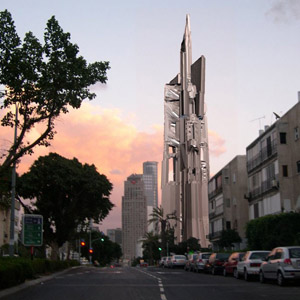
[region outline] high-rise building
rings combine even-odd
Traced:
[[[283,212],[300,211],[300,114],[300,92],[298,95],[298,103],[282,116],[275,114],[277,121],[270,126],[265,126],[264,130],[260,130],[260,135],[246,148],[247,154],[248,190],[246,197],[249,203],[249,220],[263,216]]]
[[[122,242],[123,258],[130,261],[141,254],[141,240],[147,231],[147,203],[145,193],[144,183],[143,179],[143,175],[137,174],[131,174],[124,183],[124,195],[122,198]]]
[[[118,228],[114,229],[107,229],[107,235],[109,239],[113,242],[118,243],[120,245],[122,245],[122,230],[121,228]]]
[[[165,85],[164,102],[164,148],[162,168],[162,205],[166,214],[176,212],[177,218],[181,221],[175,229],[175,235],[178,242],[193,237],[199,239],[202,246],[206,248],[209,244],[208,237],[209,232],[208,209],[208,186],[209,172],[208,143],[207,122],[204,99],[205,85],[205,58],[203,55],[192,65],[191,46],[191,33],[189,16],[187,16],[186,25],[183,40],[181,44],[180,61],[180,74]]]
[[[158,195],[157,174],[157,167],[158,163],[153,161],[148,161],[143,163],[143,172],[144,190],[147,202],[147,211],[148,221],[150,215],[153,211],[153,207],[154,208],[158,206]],[[153,231],[155,231],[154,224],[149,224],[148,222],[148,232]]]

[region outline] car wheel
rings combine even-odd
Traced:
[[[244,271],[244,279],[245,281],[249,281],[249,276],[246,269]]]
[[[284,286],[285,284],[285,280],[281,272],[279,271],[277,275],[277,284],[280,286]]]
[[[227,274],[225,267],[223,270],[223,276],[225,276],[226,278]]]
[[[259,275],[259,279],[260,283],[265,283],[266,281],[264,275],[262,271],[260,271]]]
[[[237,279],[239,279],[239,274],[236,268],[235,270],[234,268],[233,272],[233,276]]]

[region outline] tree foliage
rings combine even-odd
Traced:
[[[159,249],[161,246],[161,244],[159,240],[159,235],[155,234],[151,231],[146,233],[145,234],[142,241],[143,254],[143,258],[147,261],[148,261],[149,265],[153,265],[154,263],[154,261],[158,261],[159,260],[161,256],[161,252]]]
[[[94,222],[98,223],[106,217],[114,205],[109,201],[109,196],[112,189],[112,185],[106,177],[107,176],[98,173],[94,165],[82,164],[76,159],[68,159],[54,153],[50,153],[49,155],[39,158],[34,162],[29,171],[21,176],[19,181],[18,192],[21,197],[32,199],[37,213],[43,215],[44,219],[44,235],[45,241],[49,243],[53,242],[60,247],[65,242],[71,239],[79,224],[86,224],[89,219],[93,219]]]
[[[234,243],[239,243],[242,241],[241,238],[236,230],[232,229],[226,229],[228,230],[224,230],[221,232],[221,236],[218,242],[218,245],[222,248],[232,248]]]
[[[284,213],[273,215],[269,215],[265,216],[252,220],[247,223],[246,230],[246,236],[248,240],[248,247],[251,249],[261,249],[270,250],[276,247],[281,246],[286,246],[299,245],[300,241],[300,214],[292,212],[290,213]]]
[[[165,217],[163,208],[161,206],[159,207],[155,207],[154,206],[153,211],[150,215],[151,218],[148,220],[149,224],[154,223],[156,228],[160,230],[160,234],[162,246],[162,255],[166,257],[166,253],[167,233],[171,228],[171,224],[170,221],[173,220],[177,222],[178,220],[175,210],[173,213],[167,214]]]
[[[24,155],[32,153],[35,146],[39,145],[48,146],[55,135],[54,120],[62,113],[67,113],[69,107],[80,108],[83,99],[93,99],[96,95],[90,91],[88,87],[98,82],[106,83],[109,66],[109,62],[95,62],[90,64],[80,55],[78,46],[70,42],[70,33],[65,33],[54,16],[49,19],[44,34],[44,44],[42,45],[32,32],[26,32],[23,43],[17,34],[11,14],[7,10],[0,12],[0,88],[5,88],[5,92],[1,91],[0,98],[0,106],[2,113],[1,126],[14,126],[16,122],[16,105],[19,117],[17,122],[18,134],[16,141],[7,151],[2,153],[2,163],[0,167],[0,172],[10,167]],[[37,138],[30,140],[27,135],[38,123],[41,132]]]

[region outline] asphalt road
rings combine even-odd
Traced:
[[[225,300],[229,299],[250,300],[268,299],[277,300],[300,300],[300,285],[289,285],[285,287],[280,287],[273,283],[261,284],[256,281],[247,282],[230,277],[216,276],[186,272],[181,269],[162,269],[150,267],[146,268],[132,268],[128,267],[120,268],[92,268],[87,267],[83,268],[72,269],[49,280],[27,288],[0,299],[27,300],[99,300],[199,300],[203,299],[208,300]]]

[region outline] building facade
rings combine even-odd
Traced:
[[[248,192],[246,197],[249,202],[249,220],[254,219],[266,215],[300,210],[300,95],[298,103],[285,114],[280,117],[277,115],[278,120],[270,126],[265,126],[265,130],[261,130],[259,137],[250,144],[247,149]]]
[[[235,246],[236,249],[241,249],[246,246],[245,233],[245,226],[248,221],[248,203],[245,199],[244,196],[247,191],[247,181],[246,158],[245,154],[237,156],[215,175],[210,179],[208,188],[209,192],[209,236],[213,249],[218,249],[218,242],[221,236],[222,230],[232,229],[236,230],[243,241]]]
[[[131,174],[124,183],[124,195],[122,198],[122,241],[123,259],[131,261],[140,254],[141,243],[140,242],[147,230],[147,202],[144,189],[143,175],[137,174]]]
[[[146,198],[147,204],[147,211],[148,221],[150,217],[151,219],[150,215],[153,211],[153,208],[157,208],[158,206],[158,194],[157,173],[157,167],[158,163],[153,161],[148,161],[143,163],[143,172],[144,190]],[[153,231],[155,231],[154,224],[149,224],[148,222],[148,232]]]
[[[183,40],[181,44],[180,59],[180,74],[165,85],[164,100],[164,149],[162,167],[162,205],[166,215],[175,212],[178,220],[180,221],[174,232],[178,243],[193,237],[199,239],[202,247],[207,247],[209,243],[207,237],[209,232],[208,227],[208,195],[207,190],[209,175],[208,141],[207,126],[207,122],[204,98],[205,86],[205,57],[201,56],[196,62],[192,64],[191,34],[189,14],[187,15],[186,24]]]
[[[107,229],[107,235],[109,239],[113,242],[118,243],[116,244],[122,245],[122,230],[121,228],[118,228],[114,229]]]

